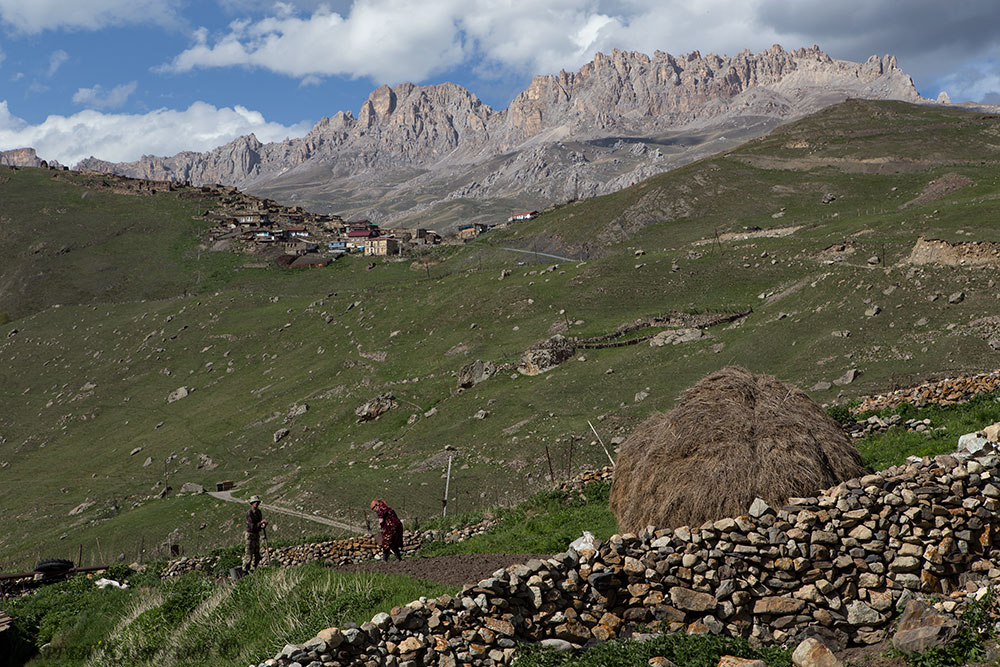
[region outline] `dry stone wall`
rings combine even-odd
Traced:
[[[1000,465],[995,444],[977,440],[974,455],[967,451],[919,460],[843,483],[815,497],[791,499],[788,505],[774,509],[757,499],[744,517],[724,518],[695,528],[647,529],[640,534],[617,535],[595,549],[568,550],[551,558],[511,566],[453,596],[417,600],[356,627],[329,628],[304,644],[293,644],[260,665],[366,665],[396,667],[511,664],[518,642],[528,641],[567,646],[624,636],[637,626],[661,631],[741,635],[766,644],[791,644],[812,636],[832,648],[879,642],[888,636],[893,621],[914,596],[935,594],[943,611],[959,612],[967,592],[980,589],[976,579],[1000,577],[994,558],[1000,501]]]
[[[337,566],[371,561],[382,551],[371,534],[335,540],[264,549],[264,563],[290,567],[303,564],[310,561],[320,560],[332,566]],[[428,530],[404,530],[404,545],[401,551],[407,557],[414,556],[426,543],[438,541],[449,543],[462,541],[486,532],[499,522],[495,519],[488,519],[452,531]],[[213,570],[220,559],[215,556],[183,557],[170,561],[160,575],[164,578],[176,577],[193,570],[202,571]]]
[[[918,407],[930,405],[954,405],[968,400],[977,395],[1000,391],[1000,370],[987,373],[939,380],[920,384],[916,386],[897,390],[884,394],[867,397],[853,410],[855,414],[895,407],[905,402]]]

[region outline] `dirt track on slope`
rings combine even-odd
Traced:
[[[375,561],[339,566],[334,569],[343,572],[373,572],[403,575],[434,582],[449,586],[461,586],[465,584],[474,584],[485,578],[490,577],[495,571],[517,563],[524,563],[533,558],[546,559],[551,555],[527,554],[459,554],[446,556],[406,558],[402,561],[398,561],[393,557],[389,562]]]

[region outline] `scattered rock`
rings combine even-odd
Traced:
[[[69,516],[74,516],[80,514],[88,509],[94,505],[94,502],[88,501],[84,501],[69,511]]]
[[[948,304],[958,304],[964,301],[966,295],[963,291],[959,291],[951,294],[948,298]]]
[[[488,379],[496,372],[496,366],[492,362],[476,360],[461,369],[458,375],[457,384],[460,389],[467,389]]]
[[[368,401],[356,408],[355,413],[358,417],[358,423],[370,421],[376,419],[386,412],[399,406],[391,392],[386,392]]]
[[[290,431],[288,428],[281,428],[274,432],[273,437],[273,442],[276,443],[284,438],[289,435]]]
[[[537,375],[551,369],[569,359],[573,357],[576,349],[576,343],[574,339],[557,334],[544,341],[529,348],[522,356],[521,361],[517,369],[519,373],[530,376]]]
[[[850,369],[841,376],[833,381],[833,384],[839,386],[844,386],[852,383],[861,373],[856,369]]]
[[[183,386],[176,389],[168,395],[167,400],[168,403],[172,403],[179,400],[183,399],[189,395],[189,389]]]
[[[304,403],[295,405],[290,409],[285,418],[285,423],[291,422],[293,419],[306,413],[309,409],[307,404]]]

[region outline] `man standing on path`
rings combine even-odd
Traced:
[[[401,550],[403,543],[402,536],[403,532],[402,525],[393,509],[380,499],[373,499],[370,507],[378,516],[382,537],[381,543],[383,560],[388,561],[390,551],[396,555],[398,560],[402,561]]]
[[[254,495],[249,498],[250,508],[246,514],[245,545],[245,552],[242,563],[244,572],[249,573],[256,569],[261,560],[260,547],[260,532],[266,528],[267,521],[263,519],[261,510],[259,508],[261,501],[260,496]]]

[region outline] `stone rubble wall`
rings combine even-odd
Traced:
[[[315,560],[320,560],[332,566],[336,566],[371,561],[382,551],[372,535],[360,536],[323,542],[262,549],[264,564],[277,564],[283,567],[291,567]],[[416,555],[423,546],[429,542],[442,541],[449,543],[462,541],[486,532],[499,522],[494,519],[486,519],[475,524],[450,531],[430,530],[404,530],[404,546],[401,551],[408,557]],[[162,578],[176,577],[193,570],[213,570],[219,560],[219,556],[189,557],[184,557],[170,561],[161,574]]]
[[[976,395],[1000,391],[1000,371],[961,377],[944,379],[890,392],[885,394],[867,397],[852,411],[856,414],[861,414],[869,411],[893,408],[905,402],[917,407],[932,405],[952,405],[966,401]]]
[[[764,644],[790,644],[813,636],[832,648],[876,643],[888,637],[895,617],[915,595],[931,594],[941,597],[940,609],[957,614],[980,579],[1000,577],[994,558],[1000,505],[1000,466],[995,443],[978,444],[975,456],[965,452],[917,460],[838,485],[815,497],[790,499],[789,504],[774,510],[758,499],[746,515],[709,522],[697,528],[681,527],[614,536],[595,550],[584,548],[498,570],[492,577],[465,587],[457,597],[422,598],[363,624],[328,629],[303,644],[291,644],[260,667],[288,666],[327,667],[350,665],[398,667],[511,664],[518,641],[578,645],[627,635],[635,625],[658,631],[741,635]]]

